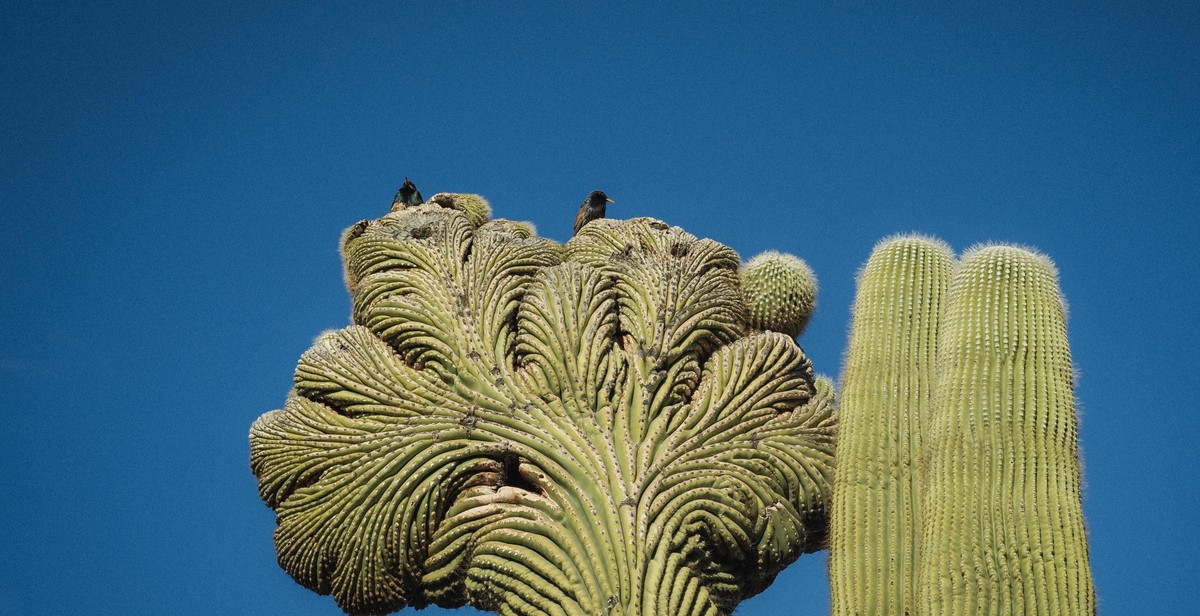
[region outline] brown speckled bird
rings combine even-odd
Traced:
[[[603,191],[596,190],[591,192],[580,207],[575,220],[574,229],[574,234],[576,234],[590,221],[605,217],[606,203],[615,203],[613,200],[609,199]]]

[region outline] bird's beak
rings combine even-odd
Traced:
[[[615,201],[610,198],[606,198],[606,202],[609,203],[615,203]]]

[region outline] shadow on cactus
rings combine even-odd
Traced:
[[[348,613],[377,613],[433,603],[451,608],[465,603],[506,614],[728,614],[743,599],[764,589],[782,568],[824,544],[836,422],[831,385],[814,381],[810,364],[793,339],[811,313],[816,281],[787,277],[782,291],[778,277],[739,275],[739,258],[730,248],[651,219],[593,221],[565,246],[533,235],[530,225],[489,218],[488,204],[476,196],[443,194],[418,207],[399,206],[381,219],[357,223],[343,236],[343,252],[353,307],[353,326],[321,335],[298,363],[294,389],[283,409],[264,414],[251,428],[251,462],[263,499],[277,512],[276,544],[280,565],[302,585],[333,598]],[[755,298],[804,295],[810,302],[798,312],[792,303]]]

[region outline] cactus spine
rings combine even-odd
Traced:
[[[1071,360],[1067,341],[1064,309],[1054,266],[1043,256],[1013,247],[995,246],[967,252],[951,284],[939,340],[936,410],[929,429],[929,461],[925,479],[923,548],[920,578],[922,614],[1093,614],[1095,605],[1082,512]]]
[[[940,308],[953,268],[953,255],[946,244],[922,238],[908,237],[881,242],[861,273],[843,382],[837,467],[833,499],[830,565],[832,611],[834,615],[909,614],[916,601],[917,546],[920,533],[920,497],[918,468],[925,425],[932,408],[933,375]]]

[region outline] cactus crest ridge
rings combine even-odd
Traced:
[[[472,194],[448,193],[438,193],[429,198],[428,203],[437,205],[449,209],[453,209],[463,212],[474,226],[481,226],[491,218],[492,210],[489,202],[480,195]]]

